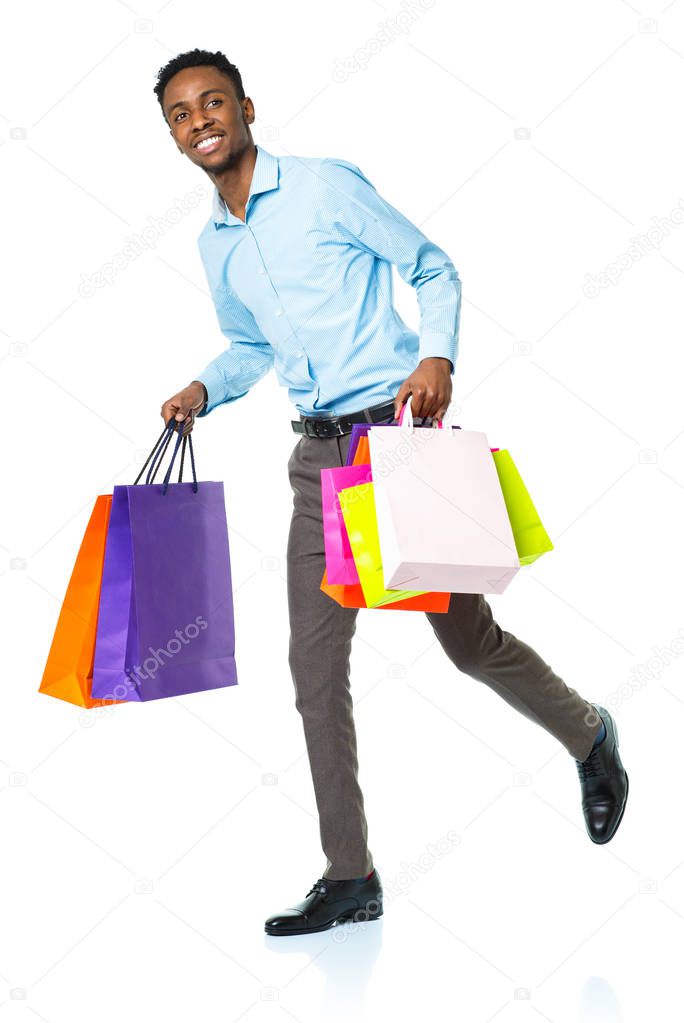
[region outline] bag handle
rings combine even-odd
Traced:
[[[134,481],[133,485],[137,485],[147,466],[152,458],[153,463],[160,446],[164,440],[167,434],[171,420],[164,427],[161,433],[147,457],[138,475]],[[146,482],[149,482],[149,475],[152,469],[151,465]]]
[[[413,434],[414,426],[413,412],[411,407],[412,395],[410,392],[407,399],[402,406],[398,421],[400,429],[403,427],[403,421],[406,413],[408,413],[407,418],[407,430]],[[452,428],[453,413],[452,409],[448,408],[443,418],[448,418],[448,422],[449,428],[447,432],[450,436],[452,433],[451,426]],[[444,425],[443,420],[433,420],[432,424],[432,428],[437,429],[444,429]]]
[[[152,460],[145,482],[148,485],[154,482],[154,479],[171,440],[172,434],[175,428],[175,423],[172,418],[167,425],[162,437],[162,443],[153,452]]]
[[[192,486],[193,492],[197,493],[198,488],[191,434],[183,435],[179,428],[178,436],[170,463],[163,481],[162,496],[166,495],[174,463],[179,447],[182,441],[183,451],[181,457],[179,477],[178,482],[182,482],[182,471],[186,441],[189,441],[193,480]]]
[[[171,440],[172,435],[177,425],[173,416],[163,429],[135,480],[133,485],[137,485],[147,466],[151,462],[145,482],[148,486],[153,482]],[[182,477],[186,447],[187,442],[189,441],[193,482],[193,492],[197,492],[198,488],[192,438],[190,432],[183,436],[179,429],[178,437],[170,465],[164,479],[163,497],[166,493],[171,473],[179,445],[182,439],[182,446],[178,482],[182,482]]]

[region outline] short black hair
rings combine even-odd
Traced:
[[[242,101],[245,97],[241,75],[237,67],[229,61],[225,54],[220,51],[213,52],[196,48],[178,55],[172,59],[157,72],[157,80],[154,89],[163,112],[163,97],[166,86],[171,78],[182,70],[192,67],[209,65],[215,67],[232,80],[238,101]]]

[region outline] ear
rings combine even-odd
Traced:
[[[250,97],[246,97],[243,101],[243,116],[246,124],[250,124],[254,122],[255,116],[254,106]]]

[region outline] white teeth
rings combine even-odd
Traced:
[[[196,146],[197,149],[203,149],[217,141],[221,136],[214,136],[201,141]]]

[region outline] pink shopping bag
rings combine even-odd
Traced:
[[[341,466],[321,469],[321,492],[327,580],[330,584],[341,585],[358,584],[359,579],[340,506],[338,496],[340,490],[360,484],[372,481],[371,468],[367,465]]]
[[[406,588],[459,593],[503,593],[521,566],[491,448],[484,432],[449,428],[414,430],[410,395],[402,411],[400,427],[371,426],[368,433],[385,588],[389,589]]]

